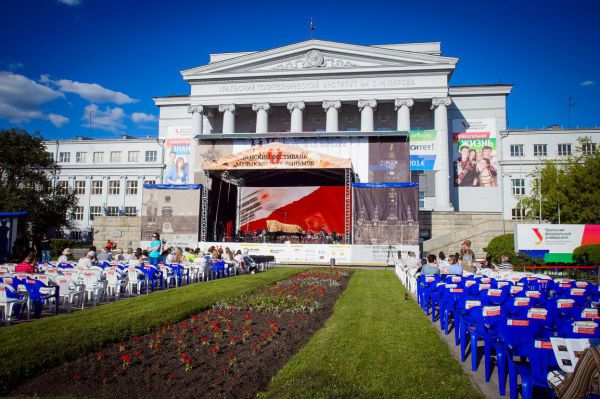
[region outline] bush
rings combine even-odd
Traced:
[[[492,239],[484,250],[487,254],[487,255],[492,257],[494,263],[500,263],[502,255],[507,255],[512,258],[511,261],[518,260],[515,253],[514,244],[514,234],[510,233],[508,234],[501,235]]]
[[[574,259],[578,265],[600,265],[600,244],[593,244],[591,245],[586,245],[578,247],[574,250],[573,255]]]
[[[75,241],[67,239],[51,239],[51,245],[52,257],[55,258],[61,255],[62,251],[66,248],[70,248],[72,249],[75,247],[77,243]]]

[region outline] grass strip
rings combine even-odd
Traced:
[[[220,300],[248,293],[289,277],[303,269],[279,268],[253,275],[244,275],[210,282],[195,284],[127,299],[90,309],[38,320],[0,329],[0,376],[0,393],[5,393],[26,379],[37,374],[45,369],[79,357],[113,342],[146,333],[159,326],[175,322]]]
[[[478,398],[483,397],[463,372],[459,363],[452,356],[448,347],[436,333],[435,328],[413,300],[404,300],[405,290],[391,271],[356,270],[346,290],[336,304],[332,316],[321,330],[316,333],[302,350],[294,356],[274,378],[266,392],[260,394],[261,398]]]

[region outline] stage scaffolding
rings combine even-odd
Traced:
[[[344,191],[345,195],[344,210],[344,244],[351,244],[352,217],[352,180],[353,174],[352,169],[344,169]]]

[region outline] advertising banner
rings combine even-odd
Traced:
[[[146,184],[143,191],[142,222],[142,241],[151,240],[153,233],[159,233],[161,240],[173,243],[178,242],[198,242],[201,185],[197,184],[183,185],[152,185]]]
[[[600,225],[550,224],[517,224],[515,227],[514,240],[515,238],[515,250],[518,252],[526,253],[535,258],[540,257],[547,261],[556,261],[571,262],[574,249],[583,245],[596,244],[600,244]]]
[[[163,181],[164,184],[190,184],[192,179],[190,175],[191,149],[191,138],[169,138],[165,140],[166,166]]]
[[[436,152],[435,143],[437,134],[437,130],[414,130],[409,131],[410,143],[410,170],[436,170],[438,169],[435,164],[436,158]]]
[[[252,147],[247,150],[213,160],[204,161],[203,166],[203,170],[247,170],[292,169],[346,169],[352,167],[350,160],[336,157],[308,150],[301,147],[294,146],[277,142],[273,142],[264,145]]]
[[[318,234],[324,232],[328,234],[344,234],[344,186],[303,186],[301,187],[241,187],[240,227],[244,233],[262,231],[268,227],[270,232],[276,233],[280,232],[292,234]]]
[[[452,135],[454,146],[454,180],[455,186],[462,187],[497,187],[498,162],[497,158],[496,127],[494,118],[486,118],[484,119],[454,119],[452,122]]]
[[[409,154],[409,146],[403,137],[371,137],[369,140],[369,163],[368,182],[405,182],[410,181]]]
[[[418,245],[419,239],[418,206],[418,187],[416,183],[393,184],[395,183],[382,184],[357,183],[353,185],[353,206],[354,210],[353,239],[353,244],[374,245],[392,245],[397,244]]]

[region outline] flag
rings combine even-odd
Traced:
[[[313,18],[311,16],[310,23],[310,30],[315,30],[316,28],[313,22]]]

